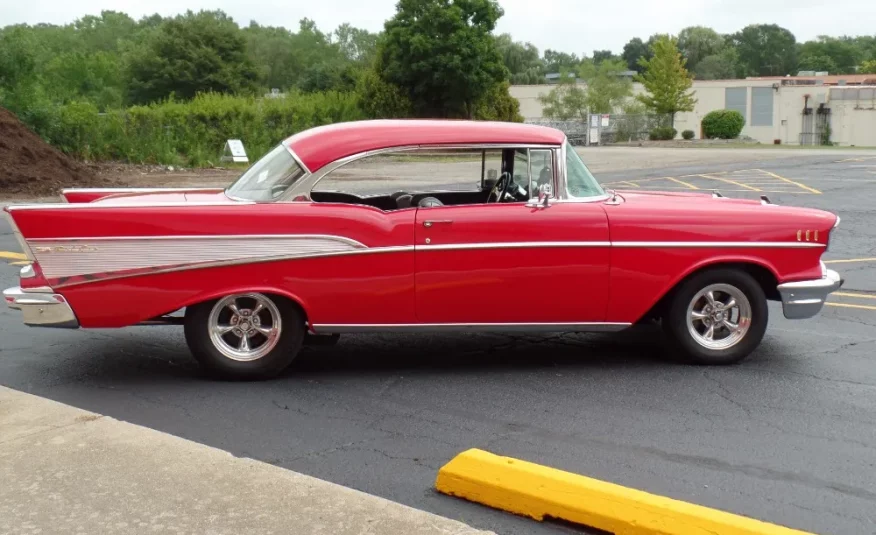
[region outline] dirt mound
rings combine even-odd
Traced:
[[[45,142],[22,123],[10,112],[0,107],[0,194],[25,194],[37,196],[58,194],[63,187],[97,187],[106,186],[110,183],[105,179],[94,175],[88,167],[72,159]]]

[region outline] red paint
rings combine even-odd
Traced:
[[[301,132],[284,141],[313,173],[327,164],[348,156],[367,151],[400,146],[455,144],[542,144],[558,146],[563,143],[565,136],[561,131],[546,127],[516,123],[478,121],[474,122],[464,122],[449,120],[373,120],[335,124],[319,127]]]
[[[106,202],[115,201],[125,202],[124,199],[134,198],[136,202],[142,202],[144,197],[149,196],[149,202],[158,202],[159,199],[179,201],[186,200],[197,200],[202,201],[208,199],[214,201],[227,198],[221,193],[225,190],[221,188],[173,189],[177,191],[144,191],[137,188],[118,188],[114,189],[75,189],[62,192],[61,197],[69,203],[73,204],[94,202],[102,199]],[[161,196],[169,192],[171,196]],[[183,195],[172,195],[178,193]]]

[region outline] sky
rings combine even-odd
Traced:
[[[792,31],[800,42],[821,35],[876,35],[876,0],[834,0],[828,4],[818,0],[625,0],[621,1],[563,0],[499,0],[505,12],[497,27],[497,33],[509,33],[518,41],[530,42],[541,50],[551,49],[572,53],[591,55],[593,50],[609,49],[618,54],[631,37],[646,38],[655,33],[676,33],[682,28],[693,25],[707,25],[722,33],[731,33],[751,23],[775,23]],[[321,30],[329,32],[344,22],[373,31],[380,31],[385,20],[394,14],[396,0],[134,0],[0,0],[0,27],[17,23],[44,23],[65,24],[87,14],[97,15],[103,10],[123,11],[136,18],[157,13],[167,17],[187,10],[222,9],[244,27],[253,19],[263,25],[283,26],[296,29],[301,18],[312,18]]]

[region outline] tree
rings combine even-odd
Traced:
[[[849,38],[837,38],[821,35],[815,40],[805,42],[800,47],[800,69],[807,70],[826,70],[832,74],[848,74],[853,73],[861,60],[865,59],[865,52],[856,42]]]
[[[512,83],[519,84],[535,84],[544,83],[544,77],[545,71],[543,62],[536,47],[530,43],[515,42],[509,33],[496,36],[496,45],[503,60],[504,65],[510,74]]]
[[[200,92],[245,93],[254,90],[257,71],[246,53],[246,41],[236,23],[221,11],[194,13],[188,10],[187,14],[165,21],[147,40],[142,47],[134,51],[129,57],[130,97],[135,103],[146,103],[165,98],[173,94],[181,98],[190,99]]]
[[[378,35],[363,29],[352,27],[349,23],[344,23],[336,29],[333,35],[334,41],[339,47],[342,54],[350,61],[359,63],[365,65],[369,65],[372,63],[376,50]]]
[[[640,58],[650,59],[650,48],[639,38],[637,37],[632,39],[623,47],[622,58],[626,63],[629,69],[632,70],[639,71],[640,67],[638,62]]]
[[[508,73],[491,32],[503,13],[496,0],[399,0],[396,14],[385,23],[385,31],[378,45],[379,74],[384,80],[400,88],[410,99],[415,115],[423,117],[473,117],[477,103],[497,85],[507,79]]]
[[[542,105],[542,114],[549,119],[567,120],[576,118],[582,121],[587,121],[587,98],[585,90],[577,84],[575,76],[564,73],[558,82],[547,95],[540,95],[538,99]]]
[[[737,71],[739,70],[738,57],[735,48],[729,47],[716,54],[707,56],[697,63],[696,67],[692,69],[696,79],[703,80],[713,80],[732,79],[737,77]]]
[[[643,58],[638,62],[645,72],[636,76],[636,80],[642,83],[647,93],[636,97],[648,108],[659,114],[670,114],[672,127],[676,113],[684,111],[692,111],[697,101],[690,90],[693,79],[685,67],[685,60],[677,49],[677,41],[673,38],[663,36],[657,39],[652,46],[653,57],[649,60]]]
[[[726,45],[725,38],[712,29],[704,26],[692,26],[682,29],[678,36],[678,48],[687,62],[687,68],[692,71],[696,71],[696,67],[706,56],[719,55]]]
[[[876,59],[865,61],[860,66],[859,72],[865,74],[876,74]]]
[[[599,63],[589,59],[583,62],[578,71],[577,76],[584,84],[583,88],[578,85],[574,76],[565,72],[558,85],[547,95],[538,97],[543,106],[543,113],[546,117],[567,120],[574,117],[586,120],[587,113],[611,113],[623,105],[632,94],[632,82],[621,75],[628,68],[622,60],[606,60]]]
[[[609,50],[594,50],[592,59],[594,63],[598,64],[604,61],[614,61],[620,59]]]
[[[543,62],[547,73],[558,73],[564,70],[576,70],[582,60],[575,54],[570,54],[549,49],[544,50]]]
[[[731,40],[739,55],[742,76],[783,76],[794,73],[797,62],[797,54],[796,39],[790,31],[775,24],[760,24],[747,26],[731,36]]]

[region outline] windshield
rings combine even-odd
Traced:
[[[304,173],[287,148],[281,144],[276,147],[250,167],[239,179],[226,190],[227,194],[235,198],[257,201],[268,201],[275,200],[288,190]]]
[[[565,147],[566,156],[565,160],[566,168],[568,193],[570,197],[577,198],[590,197],[604,195],[605,193],[579,156],[572,145],[567,141]]]

